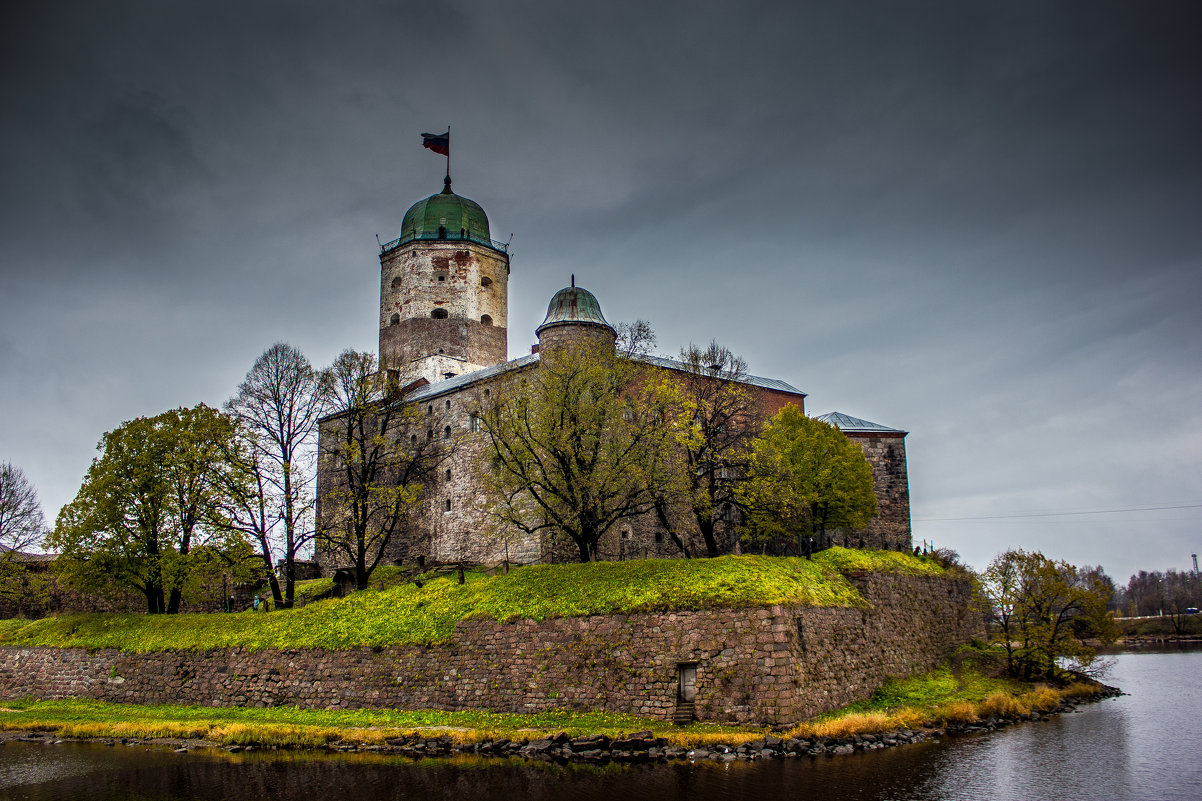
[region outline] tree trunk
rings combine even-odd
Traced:
[[[178,614],[180,608],[182,597],[182,591],[178,588],[173,588],[170,592],[167,604],[166,611],[167,614]]]

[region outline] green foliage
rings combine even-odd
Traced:
[[[74,501],[63,508],[45,545],[62,553],[57,565],[63,582],[74,587],[113,597],[132,587],[144,595],[150,612],[177,612],[183,595],[194,592],[217,571],[244,569],[249,551],[242,536],[219,525],[205,526],[215,519],[222,497],[220,476],[229,468],[223,457],[234,430],[231,420],[203,404],[191,409],[175,409],[151,418],[137,418],[104,435],[99,447],[103,454],[93,462]]]
[[[248,648],[344,648],[449,641],[459,620],[478,615],[500,621],[516,618],[542,619],[612,613],[768,606],[779,604],[850,607],[865,604],[862,598],[840,572],[840,564],[869,563],[875,556],[853,557],[836,547],[812,560],[751,556],[696,560],[654,560],[534,566],[491,577],[470,573],[462,586],[453,578],[437,578],[419,588],[409,583],[308,604],[302,608],[265,613],[181,615],[169,621],[142,615],[69,615],[34,621],[0,621],[0,643],[7,645],[43,645],[96,648],[109,647],[135,652],[241,646]],[[930,572],[938,570],[923,560],[896,554],[877,561],[886,570]]]
[[[481,470],[480,480],[490,502],[487,510],[499,521],[500,528],[533,533],[560,532],[576,544],[581,562],[591,561],[598,541],[620,521],[652,511],[658,499],[679,496],[684,490],[676,447],[685,433],[672,411],[676,396],[663,371],[620,357],[609,343],[592,341],[560,343],[542,352],[538,368],[510,376],[481,407],[480,422],[487,439],[487,467]]]
[[[1063,561],[1054,561],[1037,552],[1010,550],[995,558],[981,576],[979,587],[984,608],[992,620],[992,639],[1007,652],[1008,669],[1012,675],[1030,678],[1037,676],[1058,677],[1061,672],[1058,662],[1066,659],[1078,670],[1088,670],[1096,652],[1082,641],[1091,637],[1105,643],[1113,642],[1118,633],[1107,611],[1111,591],[1094,570],[1081,570]]]
[[[796,406],[789,404],[782,409],[753,443],[747,482],[739,488],[739,498],[748,512],[748,539],[789,538],[808,536],[824,537],[829,528],[863,529],[877,512],[871,467],[861,449],[834,426],[805,416]]]

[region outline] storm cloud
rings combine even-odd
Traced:
[[[575,274],[613,320],[649,319],[664,353],[714,338],[746,357],[754,373],[783,379],[807,391],[810,412],[839,411],[907,430],[915,538],[955,548],[979,568],[1004,547],[1033,547],[1080,564],[1102,563],[1120,581],[1136,569],[1185,568],[1202,523],[1202,318],[1197,309],[1202,292],[1202,13],[1196,3],[1044,2],[636,3],[6,3],[0,34],[0,410],[0,458],[21,466],[38,487],[49,517],[73,497],[101,434],[130,418],[200,401],[220,405],[263,348],[286,339],[322,365],[344,348],[375,349],[378,305],[377,239],[394,239],[407,206],[441,188],[443,160],[420,147],[419,133],[451,124],[454,189],[487,209],[494,239],[511,239],[510,356],[527,353],[550,296]]]

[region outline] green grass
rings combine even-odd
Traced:
[[[162,615],[76,614],[31,621],[15,620],[0,621],[0,645],[115,648],[133,652],[227,647],[344,649],[353,647],[447,642],[459,621],[477,615],[501,621],[517,618],[545,619],[599,614],[769,606],[780,604],[834,607],[861,606],[865,602],[842,573],[858,566],[893,572],[938,574],[943,571],[932,562],[904,554],[833,549],[806,559],[750,556],[687,560],[652,560],[524,567],[496,577],[471,572],[462,586],[452,578],[437,578],[419,588],[408,582],[355,593],[346,598],[318,601],[296,609],[262,613]]]
[[[674,728],[665,721],[613,713],[554,711],[530,715],[502,714],[485,711],[306,710],[293,707],[256,708],[118,704],[87,700],[46,700],[20,699],[0,703],[0,729],[55,732],[65,737],[195,738],[227,745],[276,745],[290,747],[318,747],[331,742],[380,743],[389,738],[418,731],[433,736],[448,735],[458,742],[473,742],[502,737],[535,739],[565,731],[568,735],[603,734],[611,736],[645,730],[684,741],[722,737],[733,743],[764,735],[763,728],[708,725]]]

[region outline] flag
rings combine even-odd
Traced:
[[[442,155],[449,157],[449,130],[443,134],[436,134],[422,133],[424,147]]]

